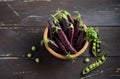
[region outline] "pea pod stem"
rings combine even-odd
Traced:
[[[81,21],[81,16],[79,12],[78,11],[74,11],[75,14],[76,12],[77,16],[74,18],[78,21]]]
[[[41,45],[46,44],[48,46],[49,39],[45,39],[41,41],[40,40]]]
[[[75,61],[75,60],[70,53],[67,53],[66,58],[72,61],[73,64]]]
[[[53,31],[54,34],[55,32],[58,33],[58,30],[61,30],[61,28],[56,26],[52,27],[56,30]]]
[[[56,24],[59,23],[59,20],[53,15],[50,16],[53,18],[53,22]]]

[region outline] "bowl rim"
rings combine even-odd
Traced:
[[[49,52],[50,53],[54,56],[60,59],[67,59],[65,55],[60,54],[51,49],[48,45],[44,44],[46,48]],[[87,48],[89,44],[88,40],[87,39],[84,45],[81,50],[80,50],[74,54],[70,55],[73,57],[71,58],[76,58],[82,54],[84,53]],[[44,41],[46,39],[48,39],[48,27],[47,25],[44,31],[43,37]],[[85,30],[87,28],[88,27],[84,24],[83,26]]]

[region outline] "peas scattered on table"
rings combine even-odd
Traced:
[[[32,56],[31,52],[30,54],[29,52],[27,55],[28,58],[31,58]]]
[[[40,62],[40,59],[39,58],[35,58],[35,62],[38,63]]]
[[[40,61],[40,59],[35,57],[33,53],[27,53],[27,57],[30,58],[32,57],[36,60],[33,60],[37,63],[41,62]],[[32,46],[31,49],[34,53],[36,50],[36,46]]]
[[[31,50],[34,51],[36,51],[36,46],[32,46]]]
[[[85,60],[85,64],[86,63],[90,62],[90,59],[89,58],[85,58],[84,62]]]

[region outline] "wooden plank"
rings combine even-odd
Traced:
[[[42,29],[40,27],[35,29],[33,28],[29,29],[25,28],[27,29],[22,28],[24,29],[14,29],[14,30],[7,28],[9,30],[4,30],[6,29],[2,30],[1,28],[0,32],[1,36],[0,39],[1,47],[0,45],[1,56],[7,56],[5,55],[16,56],[24,56],[26,52],[27,53],[31,51],[32,44],[33,45],[35,45],[40,48],[40,50],[44,48],[41,48],[40,44],[40,40],[42,40],[42,33],[41,35]]]
[[[43,79],[88,79],[105,79],[103,78],[112,79],[119,79],[120,77],[120,52],[119,54],[120,44],[119,40],[120,38],[120,31],[119,33],[120,27],[120,4],[119,0],[86,0],[75,1],[71,0],[41,0],[37,1],[33,0],[33,2],[23,2],[26,0],[20,0],[18,1],[15,0],[11,1],[0,1],[0,72],[0,79],[34,79],[38,78]],[[75,10],[81,11],[80,12],[83,17],[84,22],[88,25],[97,26],[100,30],[100,35],[102,42],[103,40],[102,47],[102,53],[99,55],[103,55],[103,54],[106,50],[110,52],[109,53],[108,59],[106,63],[96,70],[92,71],[92,72],[85,76],[82,76],[81,73],[82,69],[86,66],[95,61],[97,58],[92,57],[89,48],[88,48],[84,54],[76,59],[76,62],[72,63],[70,61],[66,61],[58,59],[49,54],[45,47],[40,45],[40,40],[42,40],[44,28],[47,23],[47,19],[49,18],[51,13],[54,13],[56,9],[60,8],[65,9],[71,12]],[[34,56],[32,59],[28,59],[25,55],[29,52],[32,52]],[[31,51],[31,46],[33,45],[37,46],[37,50],[38,51],[34,52]],[[83,62],[86,57],[90,57],[90,63],[86,63],[86,64]],[[38,64],[34,62],[35,57],[41,58],[40,59],[40,63],[38,63]],[[72,3],[72,5],[69,4]]]
[[[119,79],[120,77],[120,72],[119,74],[120,70],[120,57],[108,57],[108,59],[102,66],[91,72],[87,75],[83,76],[81,74],[82,69],[89,65],[90,63],[94,62],[95,59],[96,61],[96,58],[90,57],[91,62],[86,64],[83,61],[85,57],[81,57],[77,59],[76,62],[72,63],[70,61],[66,61],[60,60],[59,61],[55,59],[51,61],[51,57],[50,59],[49,57],[50,60],[49,61],[48,59],[49,63],[45,61],[42,61],[47,59],[45,58],[39,63],[38,64],[32,61],[33,60],[25,59],[9,60],[0,60],[0,71],[3,71],[1,72],[0,73],[0,78],[5,79],[34,79],[39,78],[46,79],[50,78],[48,79],[90,79],[88,78],[96,79],[97,78],[101,79],[105,78],[110,79]],[[110,65],[113,64],[115,65]]]
[[[45,47],[40,45],[40,40],[44,39],[43,38],[44,25],[42,28],[42,26],[40,27],[13,27],[15,28],[8,27],[4,28],[6,27],[1,28],[0,31],[1,36],[0,37],[0,56],[5,56],[9,55],[12,56],[16,56],[25,57],[23,56],[27,54],[25,53],[32,52],[31,49],[32,45],[36,45],[38,49],[37,54],[38,52],[40,56],[40,53],[42,53],[41,55],[45,54],[43,55],[47,56],[51,56],[52,55],[48,54],[48,51],[44,48]],[[120,27],[99,27],[100,36],[102,41],[103,41],[102,46],[102,51],[101,56],[105,51],[109,51],[109,56],[120,56],[119,50],[120,48],[120,41],[119,43],[120,35],[119,37],[120,31],[119,32],[120,28]],[[89,48],[88,49],[82,56],[90,56],[91,54]]]
[[[0,10],[0,12],[3,12],[0,15],[0,21],[2,22],[1,25],[4,24],[4,26],[14,25],[14,26],[19,24],[20,23],[25,19],[32,18],[34,18],[34,21],[36,21],[36,17],[38,19],[37,22],[39,22],[39,24],[41,24],[36,26],[45,25],[47,21],[47,20],[50,16],[50,14],[54,13],[58,8],[65,9],[69,11],[73,14],[72,11],[78,10],[81,14],[83,18],[83,19],[87,25],[91,25],[96,26],[94,25],[105,26],[119,26],[120,24],[120,4],[119,0],[99,0],[101,1],[95,0],[75,0],[77,1],[69,0],[53,0],[47,1],[43,0],[30,2],[17,1],[13,0],[15,1],[9,2],[2,2],[0,3],[0,7],[3,7]],[[69,4],[72,3],[72,5]],[[3,8],[4,6],[4,10]]]

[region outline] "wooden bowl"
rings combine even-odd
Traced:
[[[48,53],[50,53],[54,56],[61,59],[67,59],[65,55],[60,54],[51,49],[48,45],[45,44],[46,49],[50,52]],[[80,50],[74,54],[72,54],[72,58],[75,58],[79,56],[83,53],[84,53],[84,52],[87,48],[89,43],[87,39],[84,45],[81,50]],[[47,26],[44,31],[44,35],[43,36],[44,40],[47,39],[48,39],[48,26]],[[84,29],[86,29],[87,28],[85,24],[84,25]]]

